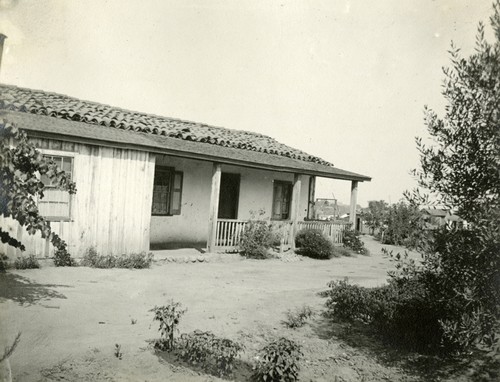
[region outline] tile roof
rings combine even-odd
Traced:
[[[337,168],[325,161],[284,145],[266,136],[254,133],[215,127],[118,109],[108,106],[50,93],[0,84],[0,118],[5,117],[19,127],[29,131],[31,136],[50,137],[61,140],[95,143],[116,147],[124,147],[184,157],[264,169],[305,174],[337,179],[363,181],[371,181],[370,177]],[[115,117],[111,119],[107,113],[114,113]],[[154,121],[158,121],[159,126],[153,125]]]
[[[115,128],[203,143],[282,156],[309,162],[332,166],[332,164],[320,158],[283,144],[268,136],[252,132],[235,130],[182,120],[126,110],[98,103],[76,99],[65,95],[7,85],[0,84],[0,109],[30,113]]]

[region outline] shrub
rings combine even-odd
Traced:
[[[408,280],[404,283],[392,281],[388,285],[375,288],[367,288],[351,284],[346,280],[329,282],[328,299],[326,303],[327,314],[335,318],[350,322],[355,321],[369,325],[389,339],[406,345],[419,350],[426,349],[430,346],[438,347],[442,338],[443,332],[439,324],[439,318],[443,312],[439,305],[432,302],[424,284],[420,281],[414,280]]]
[[[75,266],[76,264],[75,260],[73,259],[65,247],[60,247],[56,249],[55,250],[54,255],[54,259],[53,259],[55,266],[59,267],[60,266]]]
[[[300,358],[303,354],[299,345],[293,341],[282,337],[276,341],[270,343],[263,348],[260,352],[260,357],[255,367],[255,371],[252,377],[252,381],[264,381],[268,382],[289,381],[298,381],[299,364]]]
[[[352,249],[355,253],[359,254],[368,255],[369,251],[364,247],[364,243],[360,240],[358,232],[350,229],[346,229],[343,233],[343,246],[346,248]]]
[[[14,265],[16,269],[35,269],[40,268],[40,265],[38,261],[34,255],[29,255],[28,257],[24,257],[22,256],[17,258],[15,261]]]
[[[324,236],[320,230],[314,229],[303,229],[297,233],[295,240],[296,246],[298,249],[298,253],[302,255],[317,259],[328,259],[334,256],[334,251],[333,244]]]
[[[168,350],[172,350],[174,347],[174,333],[182,315],[188,310],[186,309],[181,309],[181,303],[171,300],[169,304],[165,306],[156,306],[149,311],[154,313],[153,321],[160,321],[159,333],[160,331],[160,339],[155,342],[155,348],[163,351]]]
[[[153,260],[153,253],[143,253],[139,253],[127,255],[123,255],[116,258],[116,267],[121,268],[140,269],[149,268]]]
[[[10,267],[9,258],[4,254],[0,254],[0,272],[2,272],[9,268]]]
[[[286,314],[287,318],[284,322],[285,326],[292,329],[297,328],[304,326],[307,320],[314,314],[312,309],[308,306],[304,306],[301,308],[299,308],[294,311],[289,310]]]
[[[121,268],[138,269],[149,268],[153,260],[153,256],[152,253],[142,253],[118,256],[109,255],[99,255],[94,247],[90,247],[84,256],[81,262],[81,265],[96,268]]]
[[[193,365],[199,366],[207,372],[216,374],[220,377],[224,377],[231,374],[234,366],[234,361],[243,348],[241,345],[229,339],[217,337],[210,332],[203,332],[198,330],[188,334],[182,334],[177,345],[180,350],[180,358]]]
[[[387,212],[386,219],[386,228],[383,237],[383,244],[388,244],[404,246],[408,248],[416,248],[421,240],[422,240],[425,233],[423,229],[423,213],[415,206],[404,202],[400,202],[390,206]]]
[[[247,257],[257,259],[264,259],[268,257],[268,251],[276,240],[271,225],[264,221],[251,220],[247,224],[241,238],[239,245],[240,252]]]
[[[352,251],[347,248],[338,246],[333,246],[333,256],[336,257],[343,257],[341,256],[349,257],[353,256],[353,255]]]

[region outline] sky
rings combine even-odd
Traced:
[[[487,24],[492,10],[492,0],[326,0],[278,1],[178,0],[0,0],[0,32],[7,35],[0,73],[0,82],[49,91],[129,109],[269,135],[281,142],[327,160],[337,167],[370,176],[373,180],[359,185],[358,203],[365,207],[369,200],[399,201],[404,191],[417,186],[409,171],[419,165],[414,138],[428,136],[422,117],[425,104],[442,114],[444,103],[441,93],[442,67],[450,64],[448,52],[452,39],[465,55],[472,53],[478,21]],[[349,203],[350,182],[318,179],[317,198],[336,198],[343,203]]]

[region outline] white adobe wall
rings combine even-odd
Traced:
[[[176,171],[183,171],[184,175],[183,181],[182,202],[181,214],[173,216],[151,216],[150,236],[151,244],[186,243],[205,246],[208,234],[208,222],[211,185],[212,163],[204,161],[179,158],[161,155],[156,155],[156,164],[174,167]],[[290,173],[284,173],[260,170],[236,166],[222,165],[222,172],[237,173],[241,175],[238,214],[238,219],[242,220],[251,219],[251,211],[258,211],[262,208],[265,212],[264,218],[269,220],[272,207],[273,180],[280,180],[293,182],[294,175]],[[309,176],[301,176],[302,185],[301,190],[301,199],[299,213],[299,221],[307,217],[307,205],[309,180]]]

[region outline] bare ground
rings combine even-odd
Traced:
[[[179,326],[180,332],[189,332],[196,329],[207,330],[242,343],[246,349],[232,378],[237,381],[248,380],[257,351],[268,341],[283,335],[302,344],[304,352],[300,376],[302,381],[405,381],[428,380],[429,376],[407,368],[400,358],[391,356],[395,352],[364,336],[345,336],[345,327],[335,326],[322,318],[321,313],[325,300],[317,293],[325,290],[329,281],[346,277],[363,286],[382,285],[392,264],[380,251],[381,246],[370,237],[364,237],[371,256],[346,257],[324,261],[308,259],[288,262],[280,260],[244,260],[231,256],[226,260],[196,263],[155,262],[151,269],[140,270],[75,268],[57,268],[47,265],[39,270],[11,271],[0,275],[0,348],[12,340],[18,331],[22,332],[21,342],[10,360],[14,381],[215,381],[219,379],[183,364],[167,353],[155,353],[148,341],[158,337],[158,325],[152,322],[151,307],[162,305],[173,299],[182,303],[188,309]],[[308,304],[318,313],[307,326],[295,330],[284,328],[285,311]],[[122,360],[114,356],[115,343],[121,345]]]

